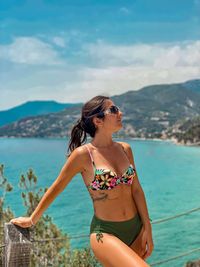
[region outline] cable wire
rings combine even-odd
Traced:
[[[167,262],[171,261],[184,256],[188,255],[197,251],[200,251],[200,247],[192,250],[190,250],[188,251],[178,255],[172,257],[164,260],[163,261],[159,261],[154,263],[150,263],[150,266],[153,266],[160,265]]]

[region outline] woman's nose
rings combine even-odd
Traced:
[[[119,116],[122,117],[123,113],[120,109],[119,114]]]

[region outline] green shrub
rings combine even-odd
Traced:
[[[47,215],[43,215],[40,219],[35,226],[29,228],[30,232],[30,238],[33,244],[31,252],[31,256],[30,265],[32,267],[50,266],[69,267],[79,267],[101,266],[93,254],[91,248],[87,247],[83,249],[79,249],[71,250],[70,247],[69,236],[61,230],[52,222],[52,218]],[[24,190],[21,194],[23,204],[26,208],[26,214],[20,215],[25,217],[30,216],[37,206],[45,192],[46,192],[48,188],[43,189],[41,188],[37,189],[37,178],[32,169],[29,169],[26,176],[22,174],[20,178],[19,184],[20,188]],[[11,192],[13,188],[11,184],[9,184],[7,180],[4,176],[4,165],[0,163],[0,189],[2,192],[0,199],[0,227],[3,229],[4,222],[8,222],[15,217],[14,214],[9,207],[4,208],[4,205],[6,194]],[[0,238],[0,244],[3,244],[3,236],[1,233]],[[0,266],[2,266],[2,256],[0,259]]]

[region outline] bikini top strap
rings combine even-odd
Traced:
[[[123,145],[121,144],[120,144],[123,150],[126,155],[127,158],[130,164],[130,160],[126,151],[125,150]]]
[[[88,151],[93,165],[94,169],[96,169],[93,157],[92,158],[92,154],[87,144],[86,143],[86,147]]]

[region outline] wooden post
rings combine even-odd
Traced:
[[[191,261],[187,262],[185,266],[188,267],[200,267],[200,260],[195,260],[197,261]]]
[[[30,241],[30,233],[28,228],[23,228],[12,223],[5,223],[4,226],[4,244],[5,244],[3,256],[3,266],[6,267],[28,267],[30,263],[30,252],[32,244]]]

